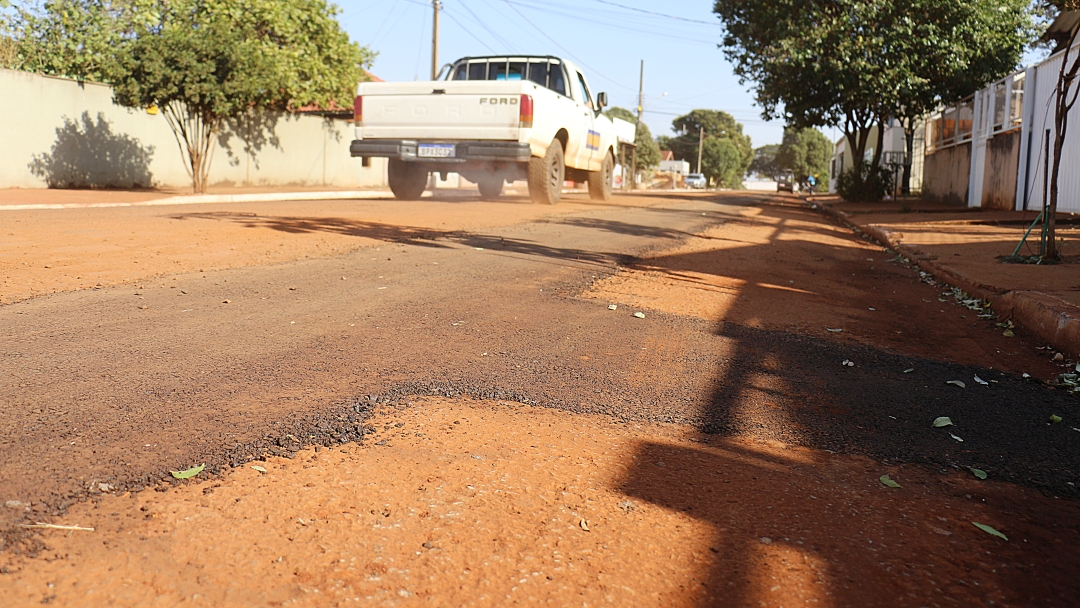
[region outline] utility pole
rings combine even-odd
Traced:
[[[697,163],[697,168],[696,173],[701,173],[702,156],[703,144],[703,126],[699,126],[699,147]]]
[[[433,17],[432,59],[431,70],[431,80],[436,80],[439,70],[438,50],[439,44],[439,15],[442,4],[441,0],[433,0],[432,3],[434,12]]]
[[[644,60],[642,59],[640,64],[639,87],[639,102],[637,108],[637,119],[635,127],[635,145],[632,151],[631,184],[631,189],[637,189],[637,184],[636,180],[637,172],[637,148],[636,144],[637,136],[637,130],[640,129],[643,107],[643,86]]]

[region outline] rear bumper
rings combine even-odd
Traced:
[[[450,144],[454,146],[454,155],[449,157],[422,157],[418,155],[419,143],[427,143],[414,140],[354,140],[350,146],[350,152],[352,157],[377,157],[394,158],[406,161],[443,164],[450,164],[481,161],[516,162],[527,162],[531,156],[530,144],[516,142],[486,141],[437,142],[441,144]]]

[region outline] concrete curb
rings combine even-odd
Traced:
[[[1066,355],[1074,356],[1080,354],[1080,308],[1050,295],[1035,291],[1006,290],[977,281],[947,266],[936,264],[928,254],[913,246],[903,244],[897,234],[874,225],[861,225],[852,221],[849,215],[830,206],[807,203],[810,207],[843,223],[854,230],[866,234],[883,246],[893,249],[910,259],[922,270],[951,285],[962,289],[975,297],[987,300],[998,314],[1011,318],[1017,325]]]
[[[224,195],[183,195],[145,201],[133,202],[99,203],[34,204],[0,205],[0,211],[17,210],[38,210],[131,207],[201,204],[217,204],[263,202],[377,199],[389,199],[394,197],[390,191],[316,191],[314,192],[283,192]]]

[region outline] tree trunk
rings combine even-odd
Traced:
[[[910,185],[913,154],[914,130],[914,119],[904,119],[902,123],[905,133],[905,161],[903,166],[902,181],[902,188],[901,193],[905,196],[910,196],[911,192]]]
[[[185,169],[192,181],[193,192],[197,194],[204,193],[208,184],[208,177],[214,149],[213,141],[221,126],[221,119],[213,116],[205,116],[177,102],[166,104],[163,113],[173,133],[185,163]]]
[[[844,134],[852,155],[852,177],[856,191],[861,192],[865,190],[865,152],[874,119],[867,119],[857,116],[849,115],[845,121]],[[880,144],[874,156],[880,149]]]
[[[1061,256],[1056,240],[1056,215],[1059,191],[1058,184],[1062,150],[1068,126],[1068,115],[1080,94],[1080,85],[1070,98],[1069,93],[1077,83],[1078,72],[1080,72],[1080,53],[1069,65],[1069,56],[1080,28],[1073,30],[1065,48],[1055,94],[1055,140],[1053,146],[1052,170],[1049,187],[1049,195],[1045,218],[1047,239],[1045,258],[1054,261],[1060,260]]]

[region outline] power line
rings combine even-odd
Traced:
[[[655,24],[644,25],[639,22],[633,22],[615,23],[610,19],[611,15],[604,15],[602,19],[598,18],[592,25],[620,31],[626,31],[676,41],[704,44],[712,46],[717,42],[713,40],[705,40],[688,36],[686,31],[674,30],[667,32],[659,31]],[[542,12],[548,15],[558,15],[574,19],[580,19],[582,11],[580,7],[566,5],[548,1],[534,4],[519,0],[503,0],[510,4]]]
[[[564,52],[576,62],[585,67],[594,74],[620,87],[629,90],[633,90],[619,82],[604,75],[573,56],[571,52],[549,36],[542,29],[537,26],[523,14],[508,0],[503,0],[509,7],[530,25],[556,46]]]
[[[480,26],[490,34],[501,44],[505,47],[506,51],[510,51],[513,45],[485,23],[463,0],[461,3],[462,8],[464,8]]]
[[[444,6],[443,11],[446,15],[449,18],[468,34],[493,54],[497,52],[482,39],[474,34],[470,29],[466,27],[453,16]]]
[[[427,13],[425,12],[422,18],[420,33],[420,41],[417,46],[417,56],[414,74],[414,79],[419,81],[418,75],[423,47],[423,41],[426,28]]]
[[[592,0],[598,3],[618,7],[623,9],[660,17],[687,22],[710,25],[720,25],[716,22],[710,22],[661,13],[624,5],[606,0]]]

